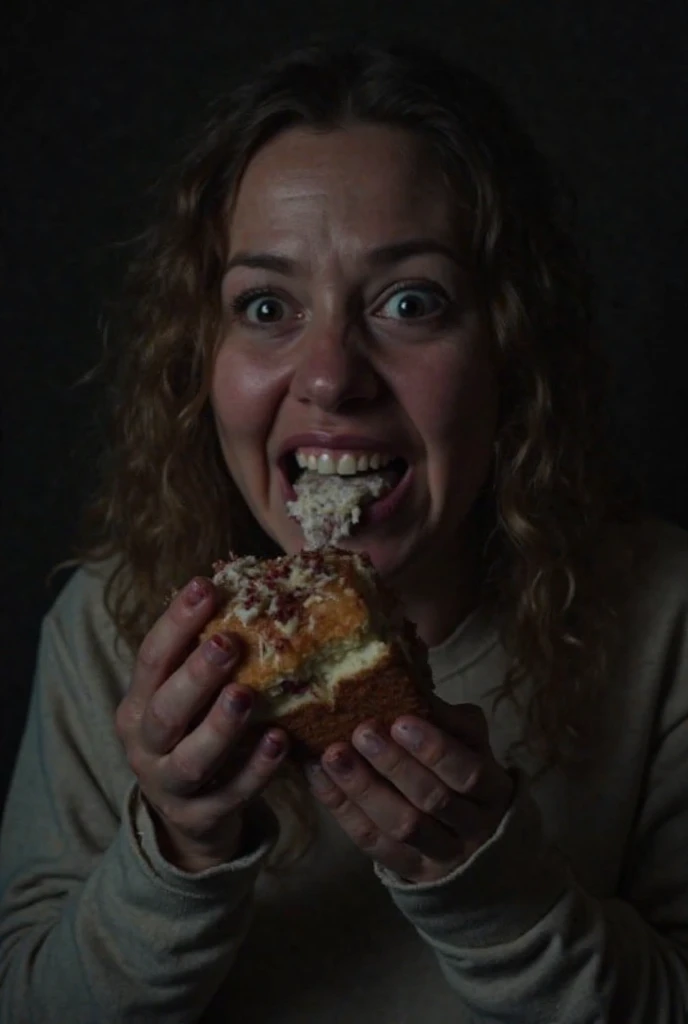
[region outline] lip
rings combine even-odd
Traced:
[[[328,448],[333,450],[354,451],[362,450],[367,451],[373,451],[396,456],[400,454],[399,450],[386,441],[365,436],[350,434],[332,434],[325,432],[311,432],[292,436],[286,439],[280,446],[277,453],[277,457],[279,461],[299,447],[315,447]]]
[[[364,506],[362,510],[361,523],[362,528],[368,525],[375,525],[389,519],[397,510],[411,488],[413,479],[413,468],[412,464],[407,464],[407,470],[392,491],[380,498]]]

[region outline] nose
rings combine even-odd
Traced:
[[[293,396],[300,402],[314,407],[328,413],[347,411],[353,406],[370,402],[378,396],[381,386],[379,377],[354,329],[336,329],[331,325],[324,329],[313,326],[309,337],[302,336],[298,363],[293,374],[291,388]]]

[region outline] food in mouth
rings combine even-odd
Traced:
[[[380,579],[367,555],[328,548],[267,560],[247,556],[216,563],[213,580],[223,600],[217,615],[206,627],[201,640],[218,631],[237,635],[244,646],[243,657],[233,680],[256,691],[256,721],[283,726],[292,739],[292,752],[298,761],[320,756],[333,741],[349,741],[354,728],[369,717],[388,727],[400,714],[426,715],[432,686],[426,648],[402,613],[399,603]]]
[[[287,503],[287,511],[300,525],[304,535],[305,547],[309,550],[338,545],[361,521],[364,507],[389,493],[399,481],[406,467],[402,459],[394,459],[382,453],[329,452],[300,449],[294,454],[292,465],[295,478],[292,484],[297,498]]]

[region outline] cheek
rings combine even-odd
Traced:
[[[224,346],[219,352],[214,366],[211,387],[211,401],[220,440],[228,462],[234,463],[235,459],[258,445],[263,448],[279,406],[282,390],[279,376],[274,369],[257,365],[255,360],[247,359],[243,354]],[[237,469],[232,463],[230,469]]]

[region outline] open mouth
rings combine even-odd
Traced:
[[[279,463],[287,512],[301,527],[307,548],[313,549],[329,545],[336,546],[354,533],[387,520],[397,509],[409,491],[412,481],[412,467],[405,459],[392,453],[308,447],[299,447],[284,451]]]
[[[304,473],[312,473],[324,478],[337,476],[344,480],[363,480],[367,478],[381,478],[386,482],[385,494],[394,489],[405,475],[408,469],[408,463],[404,458],[388,456],[375,453],[336,453],[295,450],[284,455],[281,461],[282,470],[291,490]]]

